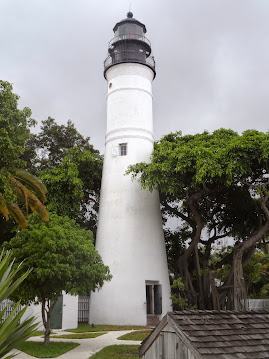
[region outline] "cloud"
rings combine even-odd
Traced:
[[[153,83],[154,99],[154,115],[155,137],[157,138],[171,131],[181,130],[185,133],[194,133],[207,129],[211,131],[220,127],[229,127],[240,132],[250,127],[267,132],[269,107],[268,95],[269,57],[268,37],[269,29],[269,3],[265,0],[247,1],[184,0],[152,1],[135,0],[131,3],[134,16],[146,24],[157,66],[157,76]],[[30,107],[33,111],[33,115],[39,122],[49,115],[62,124],[71,119],[79,131],[91,137],[95,146],[103,152],[104,148],[106,106],[106,83],[103,77],[103,62],[106,56],[108,42],[113,36],[113,26],[124,17],[129,8],[130,2],[125,0],[97,1],[36,0],[12,0],[0,3],[0,37],[1,43],[0,78],[12,82],[15,90],[21,97],[20,105]]]

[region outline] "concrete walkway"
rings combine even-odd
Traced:
[[[117,338],[125,334],[130,333],[135,330],[130,330],[126,331],[110,331],[105,334],[95,338],[83,339],[69,339],[55,338],[54,340],[52,335],[51,338],[51,342],[56,341],[68,342],[72,342],[79,343],[80,345],[66,353],[56,358],[59,359],[87,359],[102,349],[107,346],[114,345],[138,345],[142,342],[138,341],[124,340],[118,340]],[[16,353],[16,359],[31,359],[36,358],[23,352],[17,350],[12,353]],[[43,341],[44,339],[40,337],[33,337],[29,340],[34,341]],[[70,332],[58,331],[53,331],[59,335],[70,334]]]

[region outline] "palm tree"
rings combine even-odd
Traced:
[[[46,200],[46,188],[38,179],[38,178],[23,170],[19,170],[15,175],[11,175],[9,179],[9,185],[13,193],[19,201],[25,205],[26,212],[26,216],[19,207],[17,203],[9,203],[5,198],[1,192],[0,195],[0,211],[6,219],[8,221],[9,215],[12,216],[22,229],[27,227],[27,222],[26,218],[29,208],[34,212],[34,211],[45,221],[49,220],[48,214],[43,204]]]

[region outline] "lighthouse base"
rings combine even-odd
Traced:
[[[89,322],[95,324],[126,325],[151,326],[156,325],[167,312],[172,310],[170,300],[167,301],[164,306],[162,302],[162,293],[163,289],[161,284],[148,285],[146,281],[140,288],[140,293],[132,291],[131,285],[122,286],[119,296],[111,296],[112,283],[110,286],[106,284],[104,288],[100,292],[92,293],[91,304],[90,318]],[[115,281],[113,284],[113,292],[115,288]],[[148,294],[150,290],[152,294]]]
[[[109,211],[116,212],[111,203],[102,207],[98,230],[96,248],[102,257],[104,263],[109,266],[112,277],[111,282],[106,282],[101,290],[91,294],[90,315],[90,323],[99,324],[140,325],[147,325],[147,315],[155,315],[160,320],[167,312],[172,310],[170,295],[170,285],[167,267],[167,262],[159,202],[159,195],[157,191],[150,192],[141,189],[138,182],[129,182],[129,199],[134,206],[132,211],[126,211],[129,216],[125,216],[125,220],[113,222],[113,215],[109,216]],[[124,185],[122,181],[121,189],[124,193]],[[129,180],[125,175],[124,181]],[[102,220],[106,221],[104,226]]]

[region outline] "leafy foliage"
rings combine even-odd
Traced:
[[[98,154],[99,152],[93,148],[93,146],[89,143],[90,139],[89,137],[84,138],[75,128],[73,123],[69,120],[66,125],[58,125],[54,119],[50,117],[46,120],[42,121],[41,132],[36,135],[32,134],[26,144],[26,150],[24,155],[28,165],[32,170],[32,172],[45,170],[56,167],[62,163],[69,149],[74,148],[82,148],[92,153]]]
[[[140,163],[129,167],[127,172],[139,181],[142,187],[151,191],[155,189],[159,189],[163,213],[166,216],[175,216],[183,221],[182,227],[178,232],[178,249],[176,243],[176,233],[168,235],[169,262],[170,270],[182,279],[185,294],[190,304],[196,304],[196,299],[200,308],[223,305],[227,307],[226,299],[228,295],[228,307],[239,309],[242,299],[246,298],[246,288],[243,279],[243,267],[248,263],[256,243],[262,239],[269,231],[269,212],[267,206],[267,202],[269,198],[269,164],[268,160],[269,152],[269,134],[251,130],[245,131],[241,136],[231,130],[220,129],[211,134],[207,132],[200,134],[183,136],[180,132],[164,136],[155,146],[150,163]],[[236,245],[231,256],[227,257],[231,264],[231,270],[224,285],[225,290],[219,296],[216,288],[210,292],[210,288],[214,287],[213,271],[219,267],[208,269],[212,245],[219,239],[226,236],[233,236],[236,241]],[[184,251],[184,245],[188,240],[188,245]],[[212,295],[216,296],[212,304]],[[221,260],[218,265],[223,265]]]
[[[27,172],[22,170],[18,170],[16,174],[9,177],[9,185],[15,196],[20,202],[24,204],[26,210],[26,214],[28,214],[29,207],[34,213],[34,211],[45,221],[49,220],[47,212],[42,202],[46,201],[46,187],[34,176]],[[0,210],[7,221],[10,214],[22,229],[27,227],[27,221],[25,215],[17,204],[13,202],[11,203],[5,200],[4,195],[0,193]],[[41,197],[42,203],[39,199]]]
[[[184,298],[184,285],[182,282],[182,281],[180,277],[172,281],[173,282],[171,287],[172,295],[171,293],[171,298],[174,310],[178,310],[195,309],[198,307],[189,305],[188,300],[187,298]]]
[[[34,318],[28,318],[20,323],[21,319],[27,308],[26,307],[18,312],[20,302],[14,305],[13,310],[0,326],[0,358],[5,357],[6,359],[14,357],[14,355],[7,355],[10,351],[30,337],[35,330],[37,324],[34,324]],[[11,260],[11,253],[2,251],[0,258],[0,302],[1,302],[9,297],[27,277],[31,271],[27,270],[24,274],[20,275],[21,265],[14,269],[14,261]],[[6,310],[3,310],[0,314],[0,322],[3,320]]]
[[[12,85],[7,82],[0,81],[0,173],[0,211],[7,221],[10,214],[20,226],[21,228],[25,228],[27,224],[25,215],[16,202],[18,200],[26,207],[26,214],[29,206],[32,211],[36,211],[44,220],[48,220],[47,214],[42,202],[46,201],[45,193],[46,189],[37,178],[22,170],[25,164],[22,158],[24,151],[24,146],[26,141],[30,136],[30,127],[34,125],[35,121],[30,118],[31,112],[29,108],[25,108],[22,110],[17,109],[19,96],[12,93]]]
[[[248,263],[244,268],[244,276],[248,289],[249,296],[253,298],[269,298],[268,286],[269,280],[269,254],[264,254],[261,250],[257,250],[253,255]]]
[[[13,255],[19,260],[24,260],[21,266],[22,269],[30,267],[34,269],[31,273],[20,287],[14,294],[14,298],[20,298],[23,303],[36,302],[36,298],[42,305],[42,316],[44,325],[46,330],[45,335],[45,341],[49,341],[50,327],[50,316],[59,296],[64,292],[74,295],[83,294],[90,291],[94,291],[102,286],[106,280],[110,280],[111,276],[108,267],[103,264],[100,256],[94,249],[92,233],[81,228],[75,222],[67,217],[61,217],[55,214],[50,214],[50,221],[47,223],[42,221],[36,214],[29,215],[28,228],[18,233],[6,246],[13,248]]]
[[[15,174],[18,168],[23,168],[24,164],[21,158],[24,151],[24,147],[25,141],[30,137],[30,127],[35,123],[33,119],[31,119],[31,111],[28,107],[21,110],[18,109],[18,96],[12,92],[13,89],[10,83],[0,80],[0,191],[6,200],[10,202],[15,198],[9,182],[10,174]]]
[[[90,143],[90,137],[84,138],[75,128],[72,122],[68,121],[67,125],[58,125],[53,118],[49,118],[42,122],[41,132],[37,135],[33,135],[27,142],[24,157],[27,163],[27,168],[31,171],[39,176],[44,182],[48,190],[48,208],[59,215],[67,215],[86,229],[90,229],[94,232],[96,231],[97,217],[101,182],[102,164],[103,159]]]

